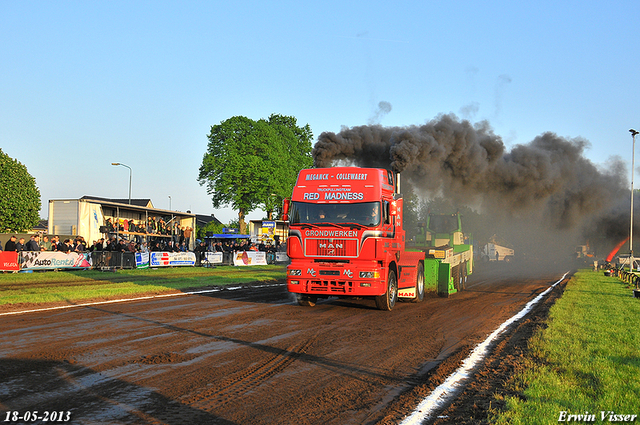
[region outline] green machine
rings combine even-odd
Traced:
[[[439,296],[446,297],[465,288],[467,277],[473,273],[473,249],[471,236],[463,234],[461,216],[458,211],[454,214],[429,214],[426,225],[423,223],[419,224],[419,231],[413,242],[407,245],[411,248],[425,252],[424,270],[426,291],[436,291]]]

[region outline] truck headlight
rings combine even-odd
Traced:
[[[289,275],[292,276],[301,276],[301,270],[297,269],[292,269],[290,270],[289,271]]]
[[[359,277],[362,278],[379,278],[380,276],[379,272],[377,271],[360,271],[359,273]]]

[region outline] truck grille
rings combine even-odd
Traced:
[[[347,281],[337,281],[315,280],[310,280],[309,283],[308,290],[311,292],[334,293],[341,293],[345,294],[353,292],[353,282]]]
[[[305,241],[305,256],[322,257],[349,257],[356,258],[358,255],[358,239],[317,239],[307,238]]]

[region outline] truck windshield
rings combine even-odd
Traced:
[[[458,222],[456,216],[440,215],[432,215],[430,219],[430,229],[437,233],[450,233],[454,232],[458,230]]]
[[[324,223],[336,224],[349,223],[355,223],[364,226],[376,226],[380,224],[380,202],[349,203],[339,204],[321,204],[298,202],[292,202],[291,205],[289,221],[291,225],[300,224],[314,224],[321,225]]]

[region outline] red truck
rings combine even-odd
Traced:
[[[424,252],[405,251],[405,231],[403,227],[403,200],[399,190],[399,176],[391,171],[373,168],[337,167],[301,170],[290,200],[286,199],[283,207],[284,219],[289,221],[289,237],[287,241],[287,253],[292,262],[287,268],[287,287],[289,292],[297,294],[298,304],[312,307],[318,299],[334,296],[347,297],[369,297],[374,299],[378,308],[382,310],[392,310],[399,297],[420,303],[424,297]]]

